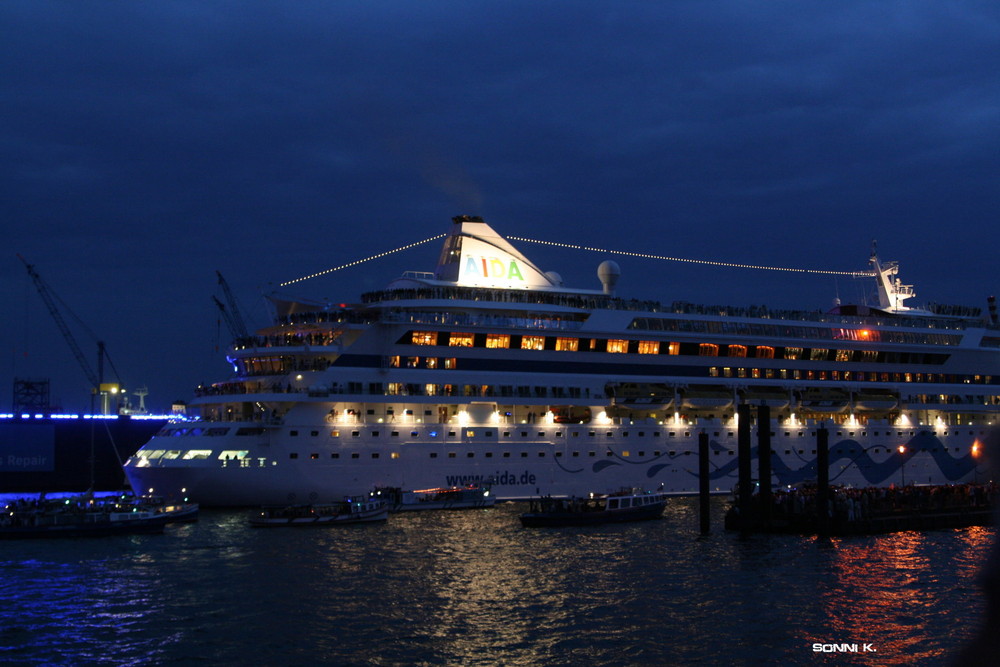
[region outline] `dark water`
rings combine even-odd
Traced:
[[[663,521],[579,529],[522,529],[516,517],[526,506],[508,503],[488,510],[395,514],[383,525],[313,529],[250,529],[242,512],[205,511],[197,524],[169,526],[165,535],[0,543],[0,664],[21,665],[727,665],[818,664],[940,665],[972,634],[983,603],[976,579],[994,530],[979,528],[817,542],[811,538],[761,536],[745,541],[721,529],[722,501],[714,501],[713,534],[700,540],[695,499],[674,500]],[[831,655],[813,652],[813,643],[871,645],[875,652]]]

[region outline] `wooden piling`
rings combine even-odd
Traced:
[[[772,476],[771,457],[770,408],[766,405],[761,405],[757,409],[758,449],[758,472],[760,488],[759,493],[759,507],[760,515],[758,519],[765,524],[769,523],[771,518],[772,496],[772,489],[771,480]]]
[[[750,406],[742,402],[737,407],[738,426],[737,430],[738,442],[738,477],[739,493],[738,497],[740,517],[740,528],[742,536],[749,537],[754,521],[752,502],[753,483],[751,465],[751,431]]]
[[[700,521],[700,530],[702,535],[707,535],[710,531],[710,506],[709,453],[709,436],[707,432],[703,430],[699,435],[699,499]]]
[[[829,456],[828,443],[829,433],[825,425],[817,429],[816,443],[817,447],[817,489],[816,500],[817,522],[817,534],[821,537],[828,537],[830,533],[830,522],[829,518],[830,504],[829,479]]]

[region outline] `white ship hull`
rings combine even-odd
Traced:
[[[235,506],[307,502],[331,502],[345,496],[366,494],[378,485],[414,488],[489,483],[498,500],[518,500],[540,495],[583,495],[626,487],[661,489],[670,494],[697,494],[699,481],[698,440],[701,427],[632,424],[600,427],[598,436],[588,436],[596,428],[520,426],[497,429],[489,439],[461,438],[434,442],[427,428],[417,431],[427,438],[389,443],[390,431],[381,428],[379,436],[354,442],[300,447],[275,442],[253,447],[239,460],[206,459],[197,461],[159,458],[159,462],[125,468],[133,487],[172,497],[191,497],[206,505]],[[965,483],[986,479],[973,450],[985,439],[988,428],[937,429],[902,428],[875,424],[846,428],[829,424],[830,483],[852,486]],[[772,486],[793,486],[816,479],[817,424],[790,427],[772,423]],[[738,436],[735,424],[705,426],[709,439],[710,492],[729,493],[737,481]],[[751,450],[756,460],[758,433],[752,431]],[[499,439],[506,430],[512,432],[506,443]]]

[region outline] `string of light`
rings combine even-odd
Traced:
[[[842,271],[796,268],[756,265],[726,262],[675,257],[600,248],[511,236],[507,239],[514,241],[535,243],[559,247],[635,257],[639,258],[663,260],[732,268],[794,272],[811,274],[840,275],[856,277],[867,277],[874,276],[874,272],[866,271]]]
[[[722,267],[813,274],[850,276],[855,277],[869,277],[875,274],[869,271],[841,271],[799,268],[770,266],[685,258],[585,246],[513,236],[508,237],[512,241],[533,243],[571,249],[605,253],[647,259],[652,259]],[[435,236],[345,264],[295,279],[280,283],[282,287],[297,283],[377,259],[443,238],[447,234],[440,234]]]
[[[394,249],[319,272],[299,278],[280,283],[279,285],[283,287],[334,272],[343,269],[358,265],[372,260],[377,259],[399,252],[433,241],[443,238],[447,234],[441,234]]]

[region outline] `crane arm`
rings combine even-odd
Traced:
[[[240,312],[235,298],[228,284],[220,272],[216,271],[220,287],[221,286],[228,305],[228,312],[227,321],[235,338],[249,338],[248,330]],[[224,314],[227,311],[223,310]]]
[[[30,263],[22,256],[18,254],[19,259],[25,264],[27,271],[60,331],[68,344],[78,363],[84,372],[93,389],[98,389],[100,380],[87,361],[55,302],[50,289]]]
[[[234,339],[239,338],[240,336],[239,330],[231,314],[224,304],[216,297],[212,296],[211,298],[221,312],[229,330]]]

